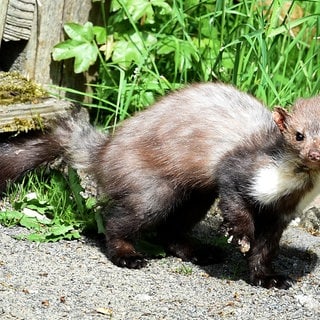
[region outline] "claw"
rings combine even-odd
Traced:
[[[278,275],[274,274],[276,275],[268,275],[256,277],[253,278],[252,284],[263,287],[268,289],[273,288],[284,289],[288,289],[291,285],[292,287],[293,282],[291,278],[282,275]]]
[[[240,252],[244,254],[248,252],[250,249],[250,243],[248,239],[244,236],[243,238],[238,240],[238,244],[240,247]]]
[[[233,237],[235,236],[231,235],[227,240],[228,243],[232,243]]]
[[[133,254],[131,255],[126,255],[113,259],[113,262],[120,267],[134,269],[140,269],[146,266],[147,264],[147,260],[143,258],[143,256],[139,254]]]

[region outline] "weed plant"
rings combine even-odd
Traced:
[[[90,197],[84,199],[81,195],[82,189],[77,174],[73,169],[69,169],[64,175],[61,171],[51,169],[49,175],[46,168],[40,168],[36,172],[27,174],[21,183],[9,186],[7,200],[13,206],[4,211],[0,212],[0,223],[7,226],[10,226],[18,224],[30,230],[26,235],[19,237],[34,241],[42,242],[57,241],[61,239],[76,239],[80,237],[80,233],[85,232],[89,233],[96,232],[99,219],[95,220],[96,215],[92,212],[95,205],[95,199]]]
[[[56,45],[53,49],[53,59],[58,61],[74,58],[74,69],[76,73],[85,72],[94,64],[98,66],[99,71],[95,83],[91,84],[92,94],[76,91],[71,88],[63,88],[70,93],[77,93],[80,101],[85,97],[91,102],[84,104],[90,108],[94,122],[110,130],[114,130],[117,124],[135,112],[145,108],[167,92],[191,83],[201,81],[220,81],[233,84],[240,89],[251,93],[271,107],[275,105],[289,105],[298,97],[311,96],[319,93],[320,85],[320,2],[316,0],[295,1],[273,0],[206,0],[113,0],[107,12],[105,0],[92,0],[100,3],[104,19],[102,26],[94,26],[90,21],[83,25],[69,23],[63,26],[68,39]],[[92,225],[92,211],[79,197],[78,183],[71,184],[63,182],[56,187],[27,184],[23,186],[27,191],[19,191],[18,206],[27,206],[26,194],[32,190],[38,190],[38,212],[45,205],[45,214],[51,221],[51,226],[59,225],[72,226],[71,231],[65,233],[67,238],[75,230],[83,230],[88,225]],[[62,195],[56,199],[56,193]],[[30,179],[36,179],[33,175]]]
[[[70,39],[57,45],[53,51],[53,59],[60,60],[75,57],[75,72],[83,72],[98,59],[99,67],[99,75],[93,87],[93,103],[86,104],[96,110],[96,121],[107,128],[114,127],[120,121],[151,104],[160,96],[171,90],[196,81],[221,81],[232,84],[245,91],[252,93],[270,106],[291,104],[297,97],[314,95],[319,92],[320,84],[319,51],[320,5],[319,1],[249,0],[236,1],[226,0],[167,0],[113,0],[103,27],[98,27],[88,23],[84,26],[73,24],[66,24],[65,30]],[[100,1],[103,10],[105,3]],[[83,46],[91,49],[82,50]]]

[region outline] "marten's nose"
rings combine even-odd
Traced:
[[[320,161],[320,150],[316,149],[311,149],[310,151],[309,149],[308,158],[312,161]]]

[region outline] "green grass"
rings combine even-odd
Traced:
[[[115,127],[118,122],[151,104],[160,96],[171,90],[196,81],[213,81],[217,80],[232,84],[245,91],[252,93],[270,106],[291,104],[297,97],[314,95],[319,92],[320,85],[319,54],[320,3],[316,1],[293,1],[288,14],[295,12],[298,5],[304,15],[293,20],[285,16],[279,21],[279,10],[285,1],[279,0],[270,1],[270,6],[263,7],[259,1],[229,1],[225,0],[207,1],[191,0],[183,1],[113,0],[106,24],[105,42],[102,46],[92,39],[93,44],[101,49],[98,57],[100,70],[96,83],[92,85],[94,102],[86,105],[94,109],[95,121],[101,123],[107,128]],[[298,28],[293,35],[292,27]]]
[[[201,1],[197,0],[113,0],[109,13],[104,11],[106,1],[100,1],[104,19],[104,27],[98,27],[88,23],[83,26],[72,23],[66,25],[65,30],[70,39],[53,47],[53,56],[55,60],[75,58],[75,72],[84,72],[95,62],[98,66],[99,71],[94,84],[88,84],[91,88],[92,94],[78,92],[71,88],[64,88],[68,93],[77,94],[79,100],[91,101],[85,104],[90,110],[94,123],[113,131],[119,122],[151,104],[160,96],[183,85],[199,81],[220,81],[233,84],[242,90],[249,92],[265,102],[270,107],[277,105],[287,106],[299,97],[311,96],[319,93],[320,85],[320,41],[319,37],[320,25],[320,2],[316,0],[292,1],[288,16],[299,6],[303,15],[294,19],[284,15],[279,21],[279,11],[285,1],[279,0],[269,1],[271,5],[263,7],[259,1],[244,0],[240,1],[222,0]],[[88,209],[67,179],[53,185],[31,176],[35,184],[26,183],[15,193],[21,206],[28,205],[27,194],[36,190],[38,201],[38,211],[42,210],[43,202],[53,225],[71,226],[80,233],[89,226],[93,224],[94,210]],[[16,212],[21,212],[21,208],[16,208]],[[292,27],[297,27],[293,34]],[[47,228],[46,224],[39,231]]]
[[[56,241],[63,239],[75,239],[79,238],[81,233],[86,232],[97,232],[96,217],[94,211],[95,199],[89,197],[86,200],[79,195],[82,190],[79,180],[74,170],[69,169],[67,175],[55,170],[51,170],[49,175],[43,168],[32,174],[30,173],[26,175],[21,183],[13,185],[8,188],[7,199],[13,207],[0,213],[0,223],[7,226],[12,226],[18,224],[30,230],[27,235],[21,237],[29,240],[41,242]]]

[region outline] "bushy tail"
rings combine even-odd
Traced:
[[[60,119],[46,132],[37,132],[30,134],[9,138],[4,141],[0,142],[0,193],[5,191],[6,186],[9,181],[14,181],[20,177],[25,173],[39,166],[44,163],[49,162],[60,156],[61,156],[71,165],[75,168],[88,169],[91,163],[91,157],[97,152],[98,148],[106,142],[107,136],[94,129],[89,123],[87,114],[82,110],[73,110],[71,115],[66,118]]]
[[[108,139],[108,135],[99,131],[90,125],[88,115],[86,111],[82,109],[78,110],[74,110],[69,118],[60,120],[53,130],[52,135],[55,140],[59,142],[59,146],[63,148],[63,154],[65,159],[70,165],[76,169],[88,169],[91,165],[95,155]]]
[[[62,153],[62,149],[56,141],[47,133],[38,132],[26,135],[20,135],[17,137],[9,138],[4,141],[0,142],[0,192],[5,191],[7,183],[10,181],[14,181],[28,171],[33,169],[45,162],[52,161]]]

